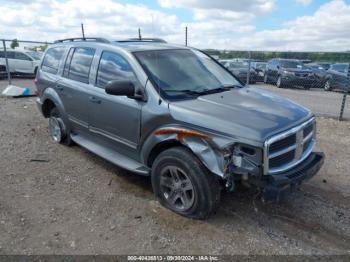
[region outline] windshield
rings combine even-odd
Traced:
[[[214,90],[222,91],[226,91],[222,88],[237,86],[241,86],[241,84],[228,72],[209,57],[201,52],[193,50],[183,49],[177,49],[175,50],[159,50],[134,52],[134,54],[150,78],[157,86],[166,98],[180,98],[204,94]]]
[[[33,58],[35,60],[40,60],[42,55],[41,53],[37,52],[33,52],[35,51],[31,52],[27,52],[27,54]]]
[[[297,61],[282,61],[284,60],[280,61],[281,66],[285,68],[303,68],[304,66],[301,62]]]
[[[261,70],[266,69],[266,63],[256,63],[255,67],[258,69],[263,69]]]

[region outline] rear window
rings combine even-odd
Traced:
[[[86,83],[88,83],[90,68],[95,53],[95,49],[89,48],[75,48],[72,59],[70,63],[68,78],[81,82]]]
[[[64,53],[65,49],[64,47],[53,47],[55,48],[51,48],[47,51],[43,60],[42,66],[42,70],[49,73],[56,74],[58,71],[59,65]]]

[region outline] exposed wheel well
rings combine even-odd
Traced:
[[[48,99],[46,99],[43,104],[42,109],[43,113],[45,117],[49,117],[50,115],[51,110],[55,107],[56,107],[56,106],[52,100]]]
[[[158,144],[152,149],[148,157],[147,161],[147,165],[148,167],[152,167],[154,161],[159,154],[165,150],[169,149],[170,148],[180,146],[184,147],[185,146],[178,141],[176,140],[171,140],[169,141],[165,141]]]

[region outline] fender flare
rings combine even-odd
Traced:
[[[203,164],[208,170],[217,175],[224,178],[224,162],[218,150],[216,150],[212,142],[211,144],[210,138],[206,138],[195,135],[182,136],[178,136],[177,132],[157,135],[157,131],[161,130],[164,128],[159,128],[149,134],[142,145],[140,152],[141,160],[145,165],[150,167],[149,161],[153,154],[155,150],[161,146],[162,149],[157,154],[171,147],[181,145],[191,150],[191,151]],[[160,145],[166,145],[163,147]]]

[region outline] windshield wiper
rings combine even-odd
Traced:
[[[165,92],[174,93],[179,93],[186,94],[190,95],[197,96],[201,95],[201,92],[199,92],[192,90],[187,89],[177,90],[168,90],[164,89]]]
[[[221,86],[217,88],[205,90],[199,93],[202,95],[209,94],[218,93],[222,92],[227,91],[233,88],[241,88],[241,86],[237,85],[225,85]]]

